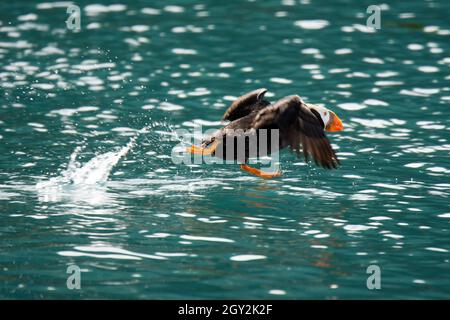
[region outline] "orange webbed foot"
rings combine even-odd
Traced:
[[[218,141],[214,141],[206,148],[204,148],[193,145],[185,150],[187,151],[187,152],[191,154],[211,155],[214,153],[217,147],[218,143]]]
[[[275,178],[281,176],[281,172],[279,171],[273,173],[269,172],[265,172],[255,168],[253,168],[245,164],[241,164],[240,167],[243,170],[262,178],[266,179],[270,179]]]
[[[203,154],[203,148],[193,145],[190,147],[186,148],[186,152],[190,153],[191,154]]]

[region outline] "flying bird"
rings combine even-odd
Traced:
[[[300,96],[294,95],[285,97],[272,104],[264,97],[268,89],[262,88],[248,93],[236,99],[226,111],[223,116],[222,120],[230,122],[202,141],[201,146],[192,146],[187,149],[188,153],[214,156],[220,158],[240,162],[241,169],[262,178],[273,178],[281,175],[281,171],[271,172],[265,172],[247,165],[249,158],[266,156],[281,149],[288,147],[299,155],[303,154],[306,162],[311,157],[317,165],[327,169],[335,169],[340,163],[327,137],[325,132],[334,132],[343,130],[343,124],[339,117],[332,111],[322,106],[304,102]],[[244,142],[239,144],[239,139]]]

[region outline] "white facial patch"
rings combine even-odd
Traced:
[[[327,126],[330,120],[330,112],[328,111],[321,111],[320,113],[323,121],[325,125],[326,126]]]
[[[329,122],[331,117],[330,112],[327,108],[324,107],[319,105],[309,104],[309,106],[315,109],[320,115],[325,127],[327,126]]]

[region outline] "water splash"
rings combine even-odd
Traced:
[[[72,155],[67,168],[63,173],[63,182],[68,182],[77,185],[91,185],[106,182],[113,168],[119,161],[123,157],[134,147],[137,136],[135,136],[123,147],[117,151],[113,151],[98,155],[91,159],[85,164],[81,166],[79,162],[76,159],[79,151],[76,149]]]
[[[53,188],[57,186],[68,185],[80,186],[93,185],[97,185],[106,182],[113,168],[119,161],[123,157],[136,145],[137,138],[142,134],[148,132],[150,125],[138,130],[135,136],[132,137],[127,144],[116,151],[112,151],[97,155],[83,165],[77,160],[77,158],[84,148],[84,146],[78,146],[71,155],[66,169],[62,172],[60,176],[51,178],[47,181],[42,181],[36,184],[36,188],[39,190],[43,190]]]

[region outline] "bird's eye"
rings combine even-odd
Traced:
[[[324,114],[325,117],[327,114],[327,112],[322,113]]]

